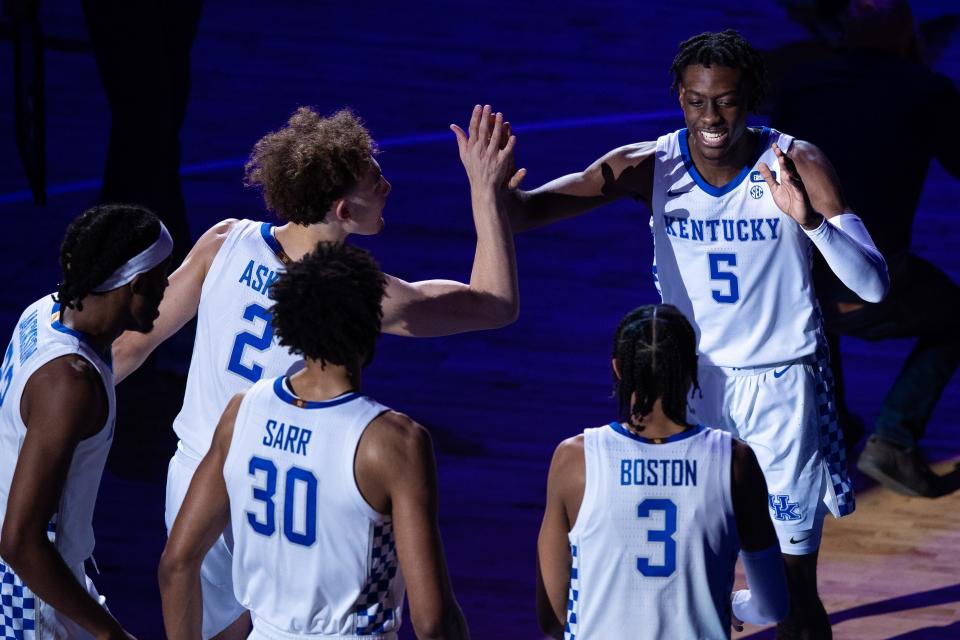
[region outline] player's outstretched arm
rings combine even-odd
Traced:
[[[116,384],[140,367],[157,346],[182,328],[197,312],[203,283],[212,262],[236,220],[228,219],[215,225],[205,232],[191,250],[179,268],[170,275],[169,284],[159,308],[159,315],[154,324],[153,330],[146,334],[127,330],[113,344],[113,367]]]
[[[98,638],[125,639],[130,637],[113,617],[80,584],[47,536],[47,526],[59,506],[68,470],[78,443],[103,429],[108,416],[108,400],[100,376],[91,364],[79,356],[63,356],[40,367],[27,382],[21,401],[21,412],[27,431],[15,468],[0,540],[0,555],[35,595]]]
[[[415,632],[423,640],[459,640],[469,638],[469,632],[462,612],[456,600],[450,582],[438,522],[437,476],[431,439],[426,429],[406,416],[395,412],[387,412],[376,418],[365,431],[358,446],[355,469],[358,485],[364,497],[376,511],[391,514],[400,568],[406,582],[410,613]]]
[[[581,172],[569,174],[551,181],[531,191],[512,191],[509,203],[509,216],[514,233],[544,226],[560,220],[576,216],[623,197],[630,197],[650,203],[652,191],[654,154],[656,142],[641,142],[617,148],[607,153]]]
[[[164,624],[168,638],[186,639],[201,639],[202,623],[202,594],[200,582],[200,569],[204,556],[222,533],[229,522],[229,501],[222,469],[231,443],[236,417],[244,394],[240,393],[233,398],[225,409],[215,432],[211,447],[198,467],[173,526],[159,564],[158,574],[161,593]]]
[[[861,219],[849,209],[843,197],[838,178],[830,162],[818,147],[808,142],[797,140],[791,146],[789,153],[784,153],[777,145],[773,145],[781,170],[781,182],[777,183],[767,165],[761,162],[759,168],[778,207],[798,223],[821,253],[831,269],[844,285],[867,302],[880,302],[889,290],[889,277],[885,261],[875,245]]]
[[[560,444],[554,454],[548,475],[547,496],[544,516],[538,538],[537,609],[538,622],[543,632],[554,638],[563,639],[566,620],[572,558],[567,534],[575,523],[583,496],[585,481],[585,462],[583,444],[583,435],[579,435]]]
[[[437,336],[505,326],[517,319],[519,299],[513,235],[507,219],[505,186],[513,174],[513,149],[517,138],[508,134],[509,124],[504,122],[502,114],[493,114],[489,106],[474,108],[467,133],[455,125],[450,125],[456,136],[460,156],[470,182],[473,214],[477,235],[477,244],[469,284],[445,280],[430,280],[411,283],[390,276],[383,304],[383,330],[388,333],[410,336]]]
[[[768,624],[782,620],[789,613],[789,599],[784,566],[777,537],[769,515],[767,487],[763,474],[752,450],[745,443],[733,440],[732,479],[731,484],[734,512],[741,545],[740,557],[746,573],[748,589],[737,591],[733,596],[734,627],[742,631],[742,621],[754,624]]]

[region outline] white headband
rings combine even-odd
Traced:
[[[132,281],[135,277],[152,269],[161,263],[172,253],[173,243],[172,237],[165,226],[160,221],[160,234],[156,241],[143,251],[132,258],[122,265],[103,282],[92,290],[96,293],[109,291],[125,285]]]

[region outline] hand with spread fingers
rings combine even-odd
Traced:
[[[772,147],[775,153],[779,164],[781,182],[777,182],[767,164],[760,162],[758,168],[768,187],[775,202],[780,209],[808,230],[814,229],[820,225],[823,218],[813,207],[794,160],[780,149],[775,143]]]
[[[497,190],[505,188],[515,189],[526,173],[525,168],[516,172],[513,151],[517,139],[512,133],[509,122],[504,122],[502,113],[494,113],[489,105],[482,106],[476,105],[473,110],[467,132],[454,124],[449,125],[456,137],[460,156],[473,189],[492,187]]]

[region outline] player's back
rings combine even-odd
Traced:
[[[270,313],[269,287],[283,269],[283,251],[272,234],[272,224],[240,219],[233,226],[211,264],[202,286],[197,318],[196,334],[182,409],[174,421],[174,429],[181,441],[181,448],[198,462],[209,448],[213,432],[224,409],[231,398],[262,378],[280,376],[298,359],[281,346],[273,334]]]
[[[727,638],[730,633],[730,599],[739,544],[730,491],[732,443],[730,434],[698,425],[657,445],[633,433],[616,423],[584,432],[586,478],[583,500],[569,539],[573,558],[566,638],[706,639]]]
[[[48,528],[60,553],[71,570],[90,556],[94,548],[93,513],[102,473],[113,438],[115,410],[114,382],[111,368],[88,342],[83,334],[60,323],[60,305],[48,295],[34,303],[23,312],[4,355],[0,378],[0,526],[6,513],[9,493],[17,461],[27,430],[21,415],[21,399],[29,378],[46,364],[60,357],[76,354],[88,361],[97,371],[102,381],[108,405],[106,423],[98,432],[77,443],[67,473],[57,511]]]
[[[404,590],[392,530],[392,519],[372,509],[357,488],[354,472],[355,452],[366,426],[388,408],[353,392],[325,402],[307,402],[293,396],[285,377],[260,381],[248,391],[238,411],[230,450],[224,465],[224,475],[229,496],[234,540],[233,578],[237,600],[252,613],[255,627],[263,637],[281,637],[285,634],[318,634],[322,636],[392,638],[399,626]]]

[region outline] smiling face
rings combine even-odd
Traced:
[[[689,135],[688,140],[692,153],[701,158],[715,161],[725,159],[733,153],[743,139],[748,111],[742,84],[742,75],[739,69],[715,65],[708,67],[699,64],[686,67],[683,71],[679,91],[679,98]]]

